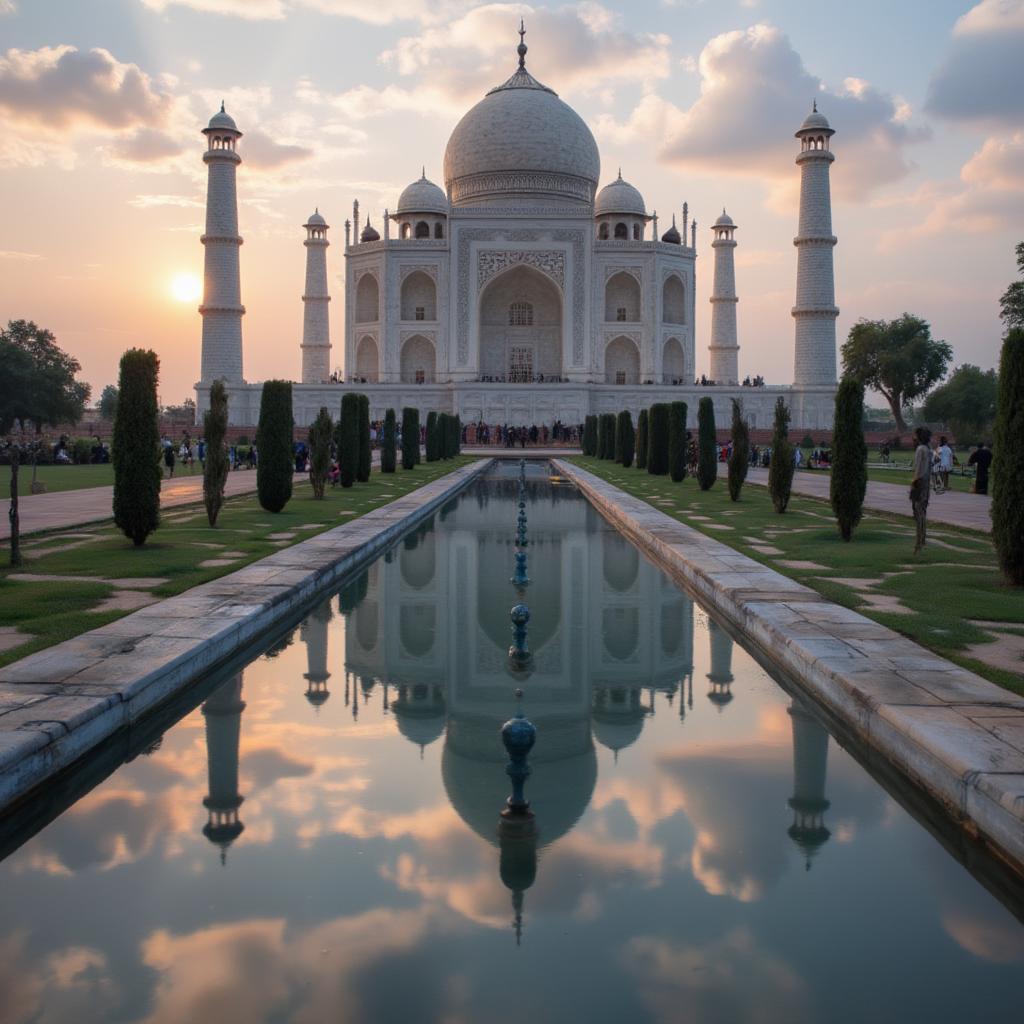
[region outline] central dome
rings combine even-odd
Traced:
[[[520,66],[512,77],[494,89],[462,117],[448,141],[444,161],[445,183],[454,206],[508,202],[510,197],[527,198],[531,201],[592,204],[600,172],[599,152],[592,133],[580,116],[551,90],[534,79],[525,69],[526,44],[519,44]]]

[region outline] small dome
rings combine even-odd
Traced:
[[[226,130],[238,131],[237,126],[232,117],[225,112],[224,103],[222,102],[220,111],[214,114],[208,125],[208,130]]]
[[[360,241],[366,243],[380,240],[380,235],[375,228],[373,228],[371,224],[368,220],[360,235]]]
[[[308,690],[305,694],[307,700],[312,706],[317,707],[321,706],[330,698],[330,692],[325,689],[321,690]]]
[[[425,178],[425,168],[423,175],[404,189],[399,198],[396,214],[400,215],[411,213],[434,213],[448,215],[448,201],[444,192],[438,185]]]
[[[682,244],[681,236],[676,226],[675,219],[673,215],[672,225],[663,235],[661,241],[665,243],[678,245]]]
[[[329,226],[323,216],[319,214],[318,207],[308,219],[305,226],[310,227],[322,227],[326,228]]]
[[[726,212],[723,206],[722,214],[715,220],[714,227],[734,227],[735,225],[733,220]]]
[[[812,112],[806,117],[799,130],[800,132],[821,130],[832,132],[830,125],[826,117],[817,110],[816,101],[813,106]]]
[[[641,194],[634,186],[623,180],[620,171],[617,180],[607,185],[598,193],[595,204],[595,216],[618,214],[646,217],[645,203]]]

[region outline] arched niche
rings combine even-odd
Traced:
[[[687,323],[686,310],[686,293],[684,284],[677,275],[673,274],[666,279],[663,286],[662,305],[662,322],[670,324],[683,324]]]
[[[606,584],[618,593],[627,593],[635,586],[639,571],[639,550],[622,536],[608,534],[603,547],[603,576]]]
[[[402,321],[413,321],[418,320],[433,321],[437,320],[437,310],[436,287],[432,278],[424,271],[413,271],[402,281],[400,304]]]
[[[356,287],[355,323],[370,323],[377,322],[379,318],[379,288],[375,275],[366,272],[360,279]]]
[[[602,610],[602,632],[605,651],[615,660],[624,661],[631,659],[637,650],[639,637],[639,611],[635,608],[617,608],[613,607]]]
[[[412,548],[402,547],[399,557],[400,571],[405,585],[420,591],[432,584],[435,572],[435,540],[432,532],[418,538],[417,543]]]
[[[356,628],[356,635],[360,648],[364,651],[372,651],[376,645],[378,629],[378,607],[376,601],[367,599],[361,602],[355,610]]]
[[[562,376],[562,334],[563,298],[558,286],[542,272],[532,267],[518,264],[489,281],[480,298],[479,313],[479,365],[481,375],[500,380],[527,382],[542,376],[549,380]],[[511,324],[510,312],[514,306],[522,310],[528,306],[532,309],[532,324]]]
[[[669,656],[676,655],[679,651],[683,640],[684,628],[684,598],[662,604],[660,616],[660,641],[662,652]]]
[[[631,339],[623,336],[619,336],[610,342],[605,351],[605,382],[612,384],[639,384],[640,366],[640,354],[636,343]]]
[[[686,374],[684,351],[680,339],[672,337],[666,341],[663,350],[663,383],[669,384],[679,381],[685,382]]]
[[[376,340],[368,335],[362,337],[357,345],[356,356],[356,376],[371,383],[376,383],[379,378],[379,353]]]
[[[432,650],[434,643],[436,623],[436,609],[432,603],[417,602],[413,604],[402,604],[399,609],[399,635],[403,651],[412,657],[421,658],[427,656]]]
[[[434,347],[430,340],[422,335],[416,335],[403,342],[400,355],[400,366],[401,378],[404,383],[433,383],[436,379],[436,356]]]
[[[628,225],[622,222],[620,222],[615,225],[614,232],[614,238],[620,240],[628,240],[629,236]]]
[[[424,221],[420,221],[416,223],[415,232],[415,237],[418,239],[430,239],[430,226],[428,222]]]
[[[609,278],[605,287],[605,322],[637,322],[641,320],[641,290],[637,279],[631,274],[621,270]]]

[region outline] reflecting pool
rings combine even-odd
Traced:
[[[193,709],[41,829],[3,837],[10,854],[0,867],[0,1022],[568,1022],[1019,1021],[1024,970],[1024,927],[827,733],[812,707],[787,692],[720,626],[596,514],[575,490],[539,463],[528,465],[526,490],[528,587],[514,588],[518,465],[500,466],[399,543],[251,662],[200,685]],[[515,688],[537,732],[526,793],[536,817],[532,834],[499,827],[510,785],[499,730],[516,709]],[[529,663],[510,669],[511,605],[527,603]]]

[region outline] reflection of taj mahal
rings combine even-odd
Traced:
[[[464,421],[513,424],[580,423],[588,413],[640,408],[656,401],[686,399],[695,420],[697,397],[712,397],[719,422],[728,422],[731,397],[740,397],[752,426],[767,427],[778,394],[787,397],[796,427],[830,427],[836,374],[835,319],[829,179],[831,129],[823,115],[812,111],[797,132],[802,180],[798,254],[793,385],[741,388],[734,258],[736,225],[724,210],[713,224],[714,282],[709,344],[710,376],[719,386],[695,389],[697,225],[685,204],[662,235],[640,192],[619,174],[600,190],[600,156],[593,134],[577,113],[526,70],[526,45],[520,42],[518,69],[465,114],[448,141],[444,159],[444,190],[423,175],[403,190],[394,209],[361,222],[358,201],[345,225],[345,298],[341,351],[332,357],[327,260],[329,223],[317,210],[307,221],[301,382],[294,390],[295,419],[309,424],[322,405],[336,412],[341,385],[331,383],[332,367],[368,394],[375,418],[388,407],[458,412]],[[235,181],[241,132],[223,109],[205,129],[209,178],[201,383],[197,386],[199,412],[206,408],[209,383],[226,379],[233,423],[255,423],[261,386],[243,382],[238,220]]]

